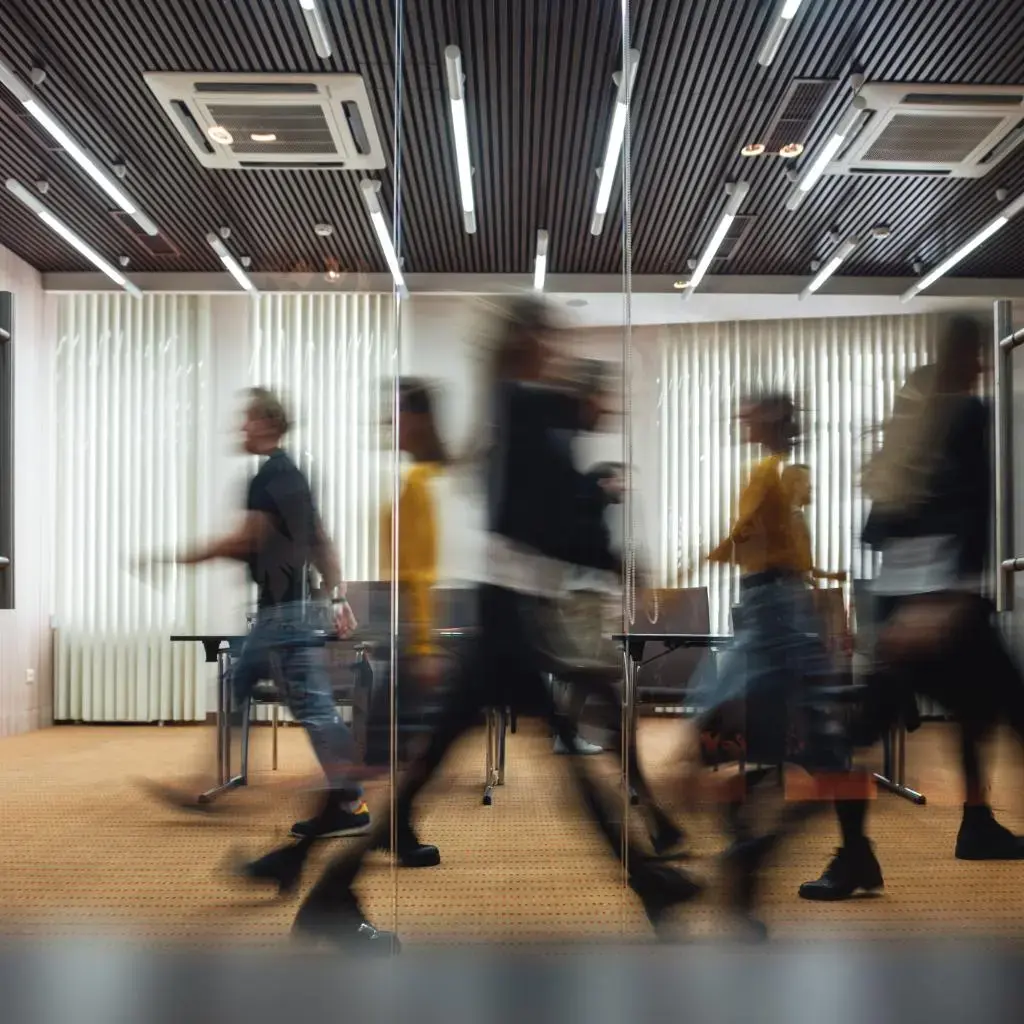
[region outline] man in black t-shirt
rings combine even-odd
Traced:
[[[340,636],[349,636],[357,625],[347,601],[336,552],[324,530],[307,479],[281,445],[290,425],[281,401],[265,388],[250,389],[243,428],[244,451],[265,459],[248,486],[244,519],[235,531],[176,559],[181,564],[191,565],[222,558],[245,562],[258,589],[258,612],[231,672],[236,710],[244,709],[256,683],[275,677],[286,684],[285,697],[293,717],[305,727],[329,783],[329,797],[316,817],[293,826],[293,834],[305,838],[357,835],[369,830],[370,818],[360,787],[346,778],[345,766],[355,760],[355,745],[334,704],[323,646],[315,644],[317,606],[308,601],[307,582],[310,566],[321,572],[326,590],[335,594],[335,625]]]

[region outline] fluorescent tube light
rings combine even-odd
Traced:
[[[317,0],[300,0],[300,6],[302,10],[314,49],[318,56],[324,59],[329,58],[332,54],[331,42]]]
[[[548,242],[549,236],[546,230],[540,229],[537,234],[534,274],[534,291],[543,293],[546,274],[547,264]]]
[[[826,264],[800,294],[800,299],[803,300],[815,293],[829,280],[843,263],[858,246],[860,240],[851,238],[842,244]]]
[[[930,287],[939,279],[993,236],[1024,208],[1024,194],[1003,210],[1001,214],[983,228],[950,256],[917,282],[903,294],[902,301],[908,301],[921,292]]]
[[[816,184],[824,173],[828,166],[841,150],[848,136],[855,130],[866,115],[866,111],[858,106],[853,106],[817,156],[812,161],[798,183],[786,204],[788,209],[796,210],[802,202],[804,198]]]
[[[724,212],[690,279],[683,298],[688,298],[699,285],[706,274],[738,212],[741,205],[749,191],[749,185],[743,181],[733,186]]]
[[[403,296],[407,293],[407,288],[396,250],[380,205],[378,193],[381,187],[380,182],[367,179],[361,182],[361,186],[375,232],[388,267],[392,275],[396,287]]]
[[[7,179],[6,188],[26,206],[38,215],[44,223],[115,283],[137,298],[143,294],[127,277],[101,256],[48,209],[27,189],[14,179]]]
[[[630,50],[628,56],[628,66],[626,73],[620,72],[615,76],[618,90],[607,142],[603,164],[600,173],[599,183],[591,229],[592,235],[599,235],[603,232],[604,219],[610,204],[611,191],[614,183],[625,132],[629,104],[640,55],[638,50]]]
[[[475,207],[472,178],[473,174],[470,156],[461,52],[457,46],[451,45],[445,49],[448,88],[462,205],[466,232],[472,234],[476,231]]]
[[[773,22],[758,57],[758,63],[765,67],[771,66],[775,58],[790,24],[797,14],[804,0],[780,0]]]
[[[0,82],[22,103],[26,110],[99,187],[110,197],[121,210],[133,218],[146,234],[156,237],[158,229],[151,219],[139,210],[135,203],[108,173],[101,168],[92,157],[87,154],[31,92],[4,63],[0,61]]]
[[[256,287],[240,265],[230,253],[217,235],[211,232],[207,236],[207,240],[225,267],[240,286],[247,292],[254,295],[258,293]]]

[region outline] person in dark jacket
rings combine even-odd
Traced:
[[[867,710],[869,737],[892,725],[916,693],[938,700],[958,721],[961,732],[961,764],[965,785],[965,802],[955,850],[959,860],[1024,860],[1024,840],[997,823],[986,801],[979,745],[1001,717],[1024,739],[1024,685],[993,618],[993,608],[982,592],[992,518],[988,407],[974,392],[981,370],[982,328],[975,320],[960,317],[952,319],[939,344],[935,362],[914,372],[894,404],[881,447],[865,466],[863,485],[873,504],[863,534],[864,543],[882,553],[882,566],[874,588],[880,630]],[[813,900],[842,900],[858,891],[882,888],[882,872],[865,834],[866,801],[845,801],[837,806],[843,845],[821,878],[800,887],[800,896]]]
[[[479,636],[462,670],[458,672],[426,751],[411,764],[394,797],[399,807],[410,806],[458,738],[477,724],[480,706],[540,707],[568,744],[573,734],[556,711],[545,674],[581,668],[567,663],[556,611],[570,570],[582,566],[615,572],[619,561],[610,546],[607,527],[600,518],[580,513],[593,494],[574,464],[571,439],[581,426],[581,404],[577,393],[547,383],[551,329],[545,306],[537,299],[516,301],[506,316],[489,383],[489,423],[482,457],[486,474],[488,529],[486,581],[479,591]],[[655,928],[660,925],[668,908],[695,898],[701,888],[689,876],[662,863],[623,835],[619,786],[603,784],[586,769],[587,759],[569,758],[579,793],[613,854],[620,859],[627,847],[629,881]],[[383,840],[388,819],[381,817],[367,838],[330,863],[301,906],[294,924],[298,933],[389,951],[395,949],[396,939],[367,923],[353,890],[365,853]]]

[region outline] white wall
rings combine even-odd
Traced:
[[[0,289],[15,293],[13,345],[14,373],[14,512],[15,610],[0,612],[0,736],[30,731],[52,723],[52,648],[49,623],[51,586],[50,537],[51,445],[52,399],[51,392],[55,329],[48,321],[39,274],[0,246]],[[34,684],[26,683],[29,670],[35,674]]]

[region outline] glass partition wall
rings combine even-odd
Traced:
[[[601,656],[612,665],[593,694],[544,667],[544,697],[509,679],[515,699],[494,693],[494,638],[481,633],[481,582],[493,578],[484,454],[491,439],[494,347],[510,335],[509,304],[531,297],[543,305],[550,327],[542,337],[552,356],[546,373],[576,391],[600,377],[605,415],[578,430],[572,453],[579,469],[628,463],[629,325],[629,96],[636,68],[625,5],[568,3],[414,4],[395,0],[394,241],[409,291],[395,294],[396,376],[429,386],[438,441],[451,455],[447,466],[417,469],[426,455],[409,450],[409,430],[394,431],[392,489],[399,512],[390,537],[394,567],[420,566],[432,584],[428,610],[437,664],[425,668],[410,616],[417,586],[393,573],[390,696],[392,795],[398,855],[392,859],[395,929],[408,942],[560,942],[616,939],[646,929],[638,903],[625,887],[624,838],[631,814],[622,724],[630,719],[622,685],[622,654],[610,638],[622,629],[623,607],[617,572],[601,578],[583,623],[590,638],[596,613]],[[415,749],[437,733],[434,715],[452,689],[467,686],[480,707],[473,726],[454,744],[411,810],[417,843],[437,847],[440,864],[420,871],[405,865],[398,793]],[[627,571],[625,611],[633,615],[634,593],[628,522],[634,509],[616,502],[605,511]],[[606,834],[597,827],[573,780],[580,771],[599,788]],[[573,622],[584,603],[568,600],[563,656],[587,643]],[[557,734],[545,714],[550,702],[573,724],[572,736]],[[398,386],[391,395],[397,424],[407,412]],[[413,499],[429,476],[429,514]],[[431,544],[437,552],[428,568],[413,546]],[[382,876],[370,874],[366,892],[383,893]],[[574,597],[583,594],[585,573],[573,571]],[[430,518],[433,538],[410,519]],[[522,642],[541,643],[532,632]]]

